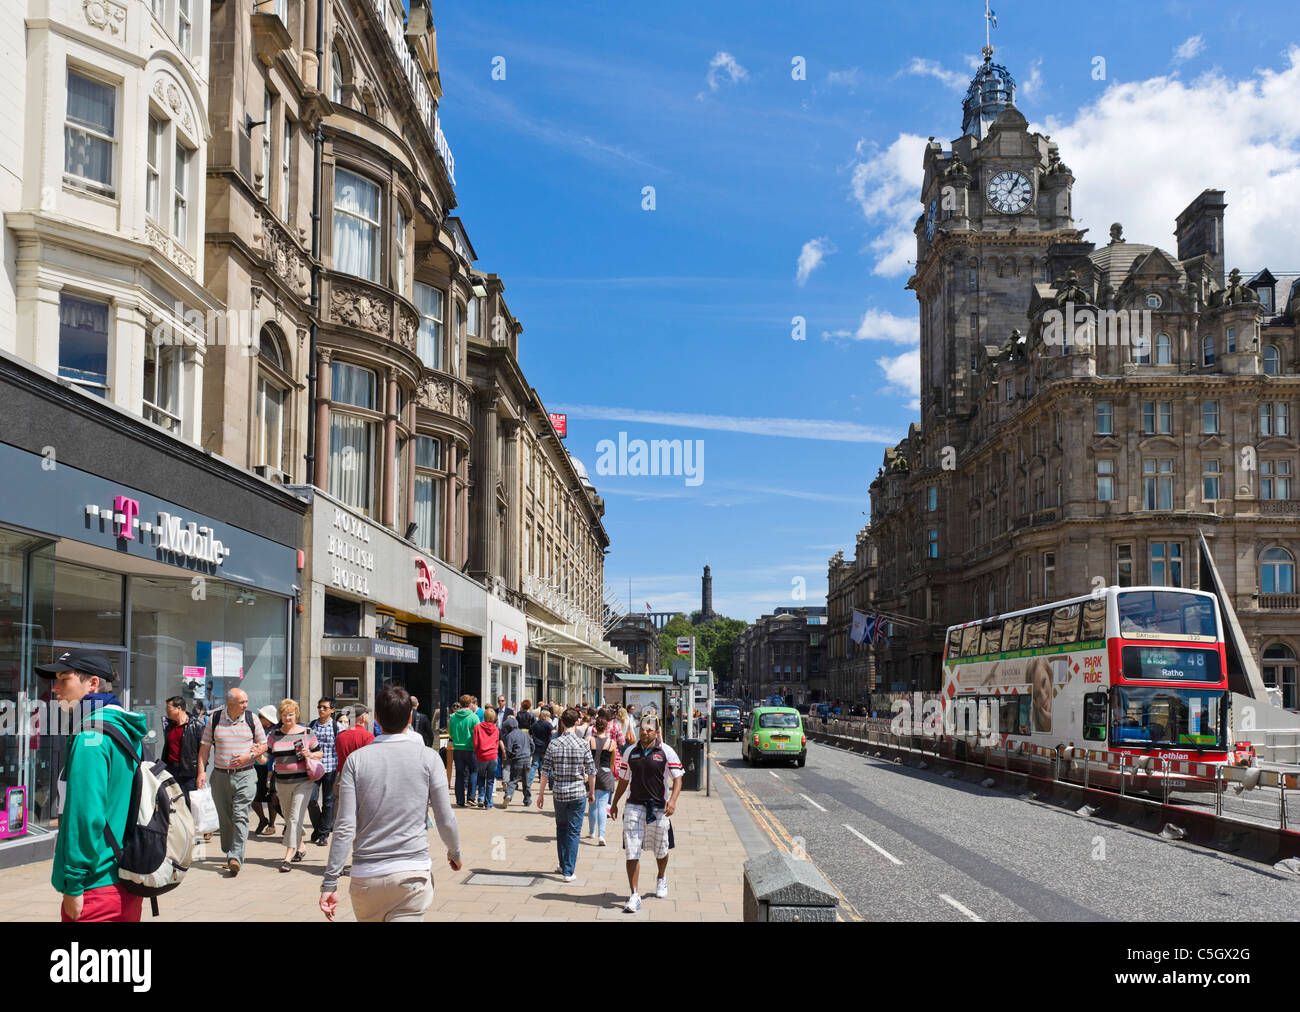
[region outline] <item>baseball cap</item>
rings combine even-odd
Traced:
[[[36,666],[35,670],[40,677],[53,678],[61,672],[72,670],[90,676],[97,676],[101,679],[111,681],[114,677],[112,665],[107,656],[102,652],[82,649],[73,649],[64,652],[51,663]]]

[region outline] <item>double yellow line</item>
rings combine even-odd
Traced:
[[[821,870],[812,859],[805,848],[799,847],[780,821],[772,814],[754,794],[744,787],[726,770],[715,762],[715,768],[719,770],[758,824],[779,850],[792,855],[798,850],[798,859],[805,860],[824,878],[838,897],[841,905],[839,913],[843,920],[861,921],[865,919]]]

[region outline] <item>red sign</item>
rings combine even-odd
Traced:
[[[562,438],[567,438],[567,414],[548,413],[549,418],[559,437]]]
[[[518,647],[517,639],[509,639],[503,636],[501,647],[502,651],[517,655]]]
[[[418,556],[415,560],[416,570],[416,582],[417,596],[421,602],[435,601],[439,607],[439,618],[445,617],[445,606],[448,599],[448,592],[446,587],[433,579],[433,574],[426,561]]]

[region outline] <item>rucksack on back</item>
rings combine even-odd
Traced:
[[[191,863],[195,833],[195,822],[181,787],[162,761],[145,761],[138,757],[129,741],[118,727],[105,723],[92,726],[115,742],[135,766],[127,824],[120,844],[106,822],[105,836],[117,860],[119,881],[128,893],[150,898],[153,915],[157,916],[156,897],[178,887]]]

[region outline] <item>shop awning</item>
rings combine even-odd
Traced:
[[[673,683],[673,676],[670,674],[640,674],[626,672],[620,673],[615,676],[619,681],[629,683]]]
[[[529,616],[527,620],[528,626],[528,647],[557,653],[575,662],[595,667],[625,669],[630,666],[625,654],[606,643],[594,644],[581,636],[574,625],[551,625]]]

